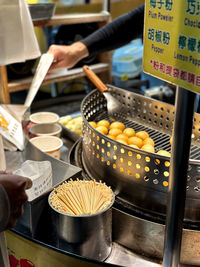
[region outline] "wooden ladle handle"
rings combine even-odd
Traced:
[[[99,90],[100,91],[103,93],[103,92],[107,92],[108,90],[108,88],[99,78],[89,67],[90,66],[85,65],[84,67],[83,65],[83,71],[84,71],[86,75],[90,80]]]

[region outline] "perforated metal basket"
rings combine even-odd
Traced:
[[[166,211],[168,183],[170,162],[170,158],[156,154],[157,151],[162,149],[170,152],[171,146],[169,141],[171,136],[174,118],[174,106],[124,90],[109,85],[110,93],[120,101],[123,107],[127,109],[126,119],[124,119],[124,114],[117,114],[117,120],[122,121],[126,127],[132,127],[136,132],[142,130],[147,131],[155,143],[155,154],[138,149],[136,149],[113,140],[97,131],[89,125],[89,121],[98,121],[102,119],[108,119],[107,108],[107,102],[103,95],[96,90],[87,95],[82,102],[81,109],[83,120],[83,162],[89,174],[97,180],[101,179],[111,186],[117,195],[127,201],[139,208],[150,211],[158,215],[165,215]],[[187,195],[185,213],[185,221],[200,222],[200,157],[200,114],[195,114],[194,118],[192,142],[190,154],[190,159],[188,171]]]

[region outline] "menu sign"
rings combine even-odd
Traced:
[[[144,40],[143,71],[161,79],[190,90],[200,93],[200,0],[145,0],[145,17]]]

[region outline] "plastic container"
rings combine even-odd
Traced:
[[[140,39],[136,39],[129,44],[118,49],[116,49],[112,57],[112,73],[114,80],[114,84],[119,87],[123,87],[124,84],[126,87],[126,81],[127,81],[136,77],[142,72],[143,47],[142,40]]]
[[[147,73],[142,72],[141,75],[141,79],[145,80],[145,79],[149,81],[149,88],[153,87],[157,87],[165,84],[165,81],[159,79],[151,75],[145,74]]]

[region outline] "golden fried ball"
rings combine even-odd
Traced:
[[[143,145],[143,140],[138,137],[134,136],[132,138],[131,136],[128,140],[128,144],[130,145],[131,144],[137,145],[140,149]]]
[[[139,149],[139,147],[137,145],[131,144],[128,146]]]
[[[152,138],[149,137],[143,140],[143,145],[149,144],[153,146],[154,148],[154,142]]]
[[[122,122],[114,121],[116,122],[111,123],[110,125],[110,129],[117,128],[121,130],[122,132],[124,130],[125,126]]]
[[[159,150],[157,153],[157,154],[169,157],[171,156],[171,153],[167,151],[163,150]]]
[[[110,139],[116,140],[116,137],[114,135],[108,134],[107,137],[112,138]]]
[[[101,121],[97,122],[97,127],[100,126],[106,126],[104,127],[109,128],[110,124],[109,121],[105,120],[99,120]]]
[[[149,137],[149,134],[145,131],[140,131],[136,133],[135,136],[141,138],[143,140]]]
[[[121,139],[118,139],[117,141],[123,144],[128,145],[128,144],[125,140]]]
[[[120,134],[116,136],[116,140],[119,141],[120,140],[124,140],[128,145],[128,137],[124,134]]]
[[[154,147],[152,145],[148,144],[144,145],[140,148],[143,150],[149,152],[153,152],[154,154],[155,150]]]
[[[108,129],[104,126],[99,126],[95,129],[98,131],[106,135],[108,133]]]
[[[116,135],[122,134],[122,130],[121,130],[117,128],[114,128],[109,131],[109,135],[118,136]]]
[[[135,135],[135,130],[132,128],[125,128],[123,132],[123,134],[124,134],[129,137],[131,137]]]
[[[170,145],[172,145],[173,139],[171,136],[170,141]]]
[[[90,121],[89,124],[94,128],[98,127],[97,126],[96,122],[92,121]]]

